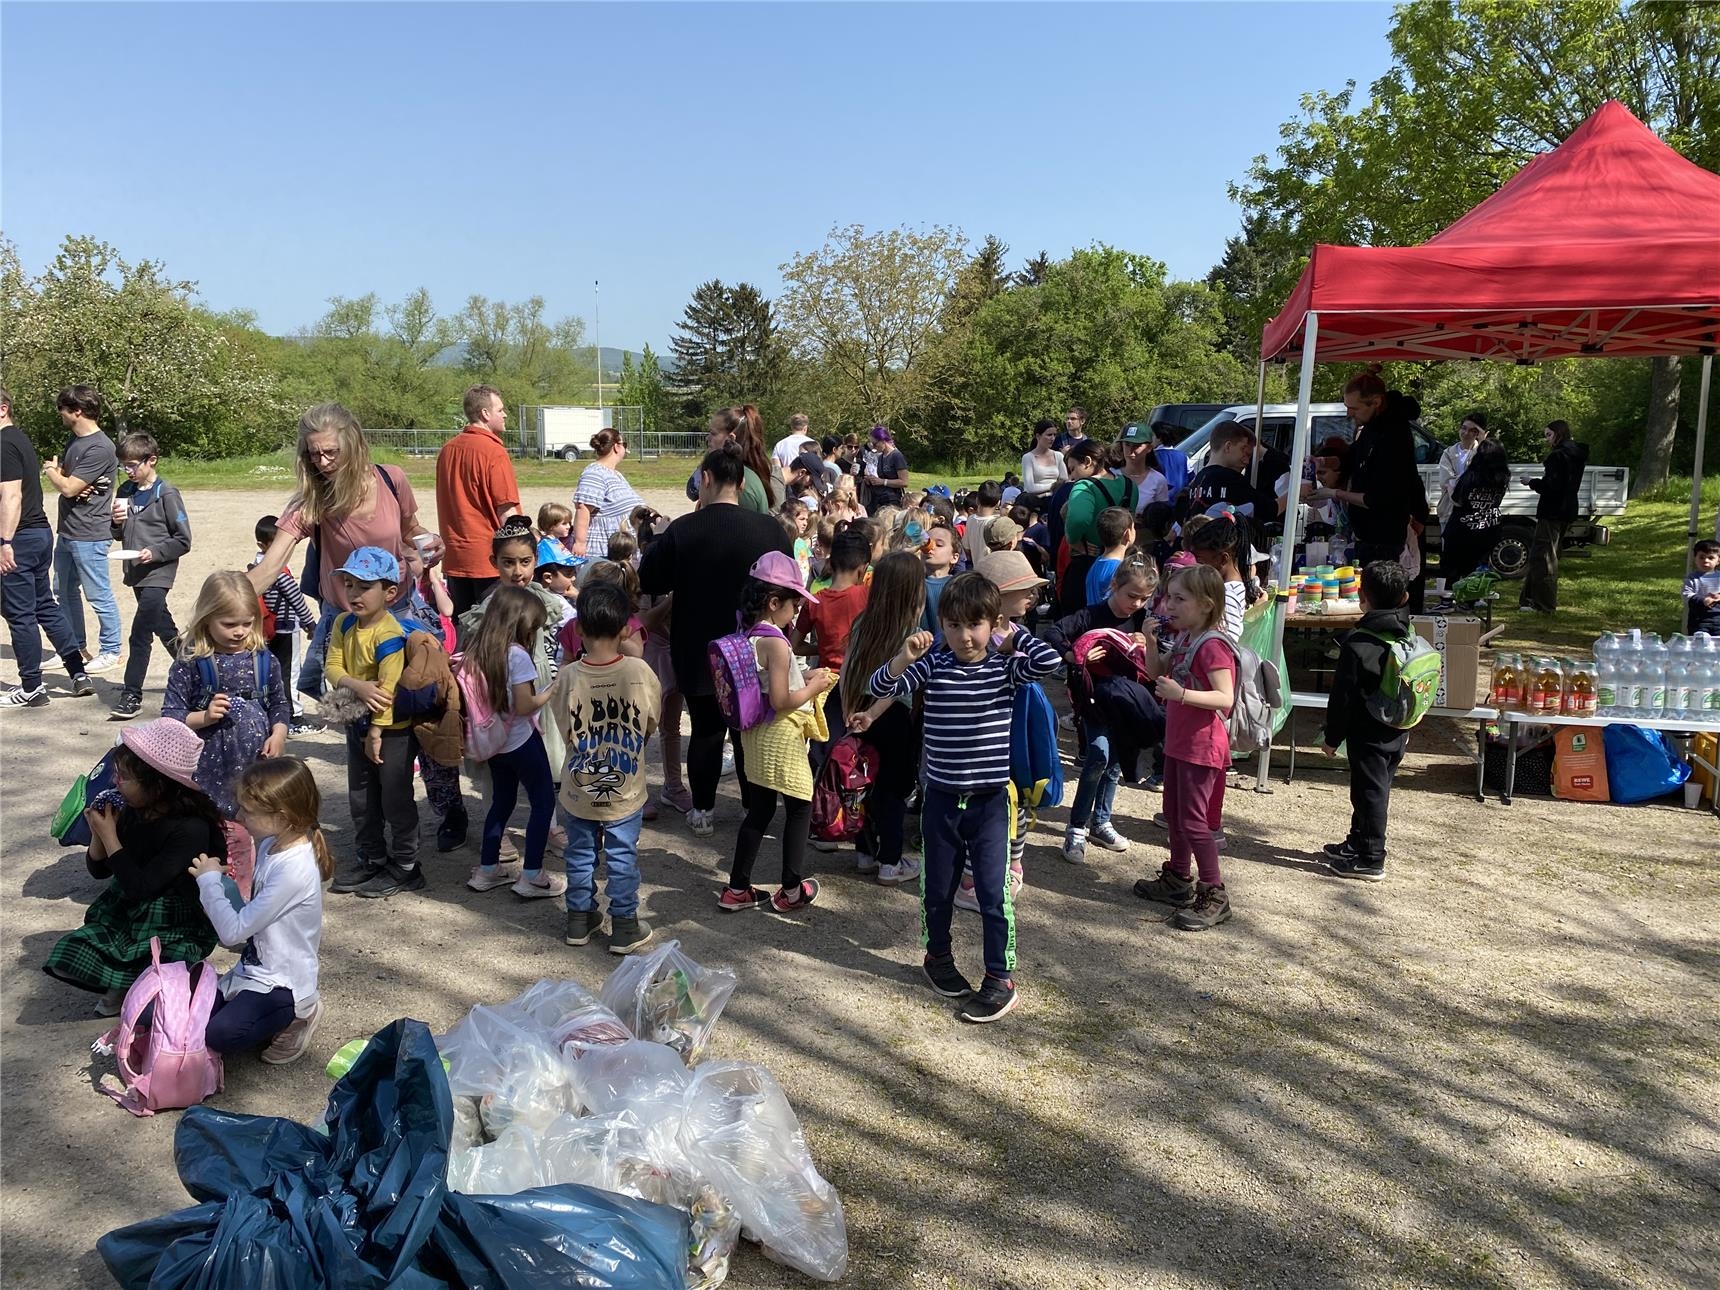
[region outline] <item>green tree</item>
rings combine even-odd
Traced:
[[[665,428],[663,422],[669,403],[663,375],[658,359],[647,342],[643,349],[640,362],[636,367],[629,352],[623,352],[621,381],[617,393],[617,402],[623,406],[637,406],[641,408],[642,428],[650,434]]]
[[[450,335],[466,347],[460,367],[475,381],[496,386],[514,397],[526,397],[539,402],[581,402],[588,396],[596,375],[587,352],[583,350],[584,320],[569,316],[550,322],[545,316],[545,301],[538,295],[516,304],[472,294],[463,309],[450,321]]]
[[[697,286],[670,341],[675,380],[681,392],[681,417],[686,424],[700,426],[716,407],[748,403],[757,405],[767,420],[774,422],[780,413],[785,352],[778,336],[774,306],[755,286],[743,282],[730,286],[715,278]]]

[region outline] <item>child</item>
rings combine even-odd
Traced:
[[[538,561],[539,565],[561,563],[556,557],[558,552],[565,552],[567,556],[573,557],[573,515],[568,507],[555,502],[548,502],[540,506],[537,519],[538,541]],[[576,556],[573,561],[576,566],[579,562]]]
[[[809,831],[813,783],[807,751],[808,735],[822,739],[829,733],[822,715],[822,697],[836,683],[836,674],[820,667],[804,675],[784,633],[804,601],[815,604],[816,598],[806,590],[793,560],[779,552],[767,552],[752,565],[743,595],[741,619],[750,634],[762,688],[775,715],[762,724],[741,732],[743,763],[751,789],[745,818],[740,828],[729,883],[718,896],[719,907],[727,913],[754,908],[767,902],[779,913],[797,912],[813,903],[821,887],[817,880],[801,878],[801,869]],[[775,814],[778,794],[783,798],[785,818],[781,836],[783,853],[781,883],[774,895],[750,885],[753,866],[764,835]]]
[[[605,557],[608,561],[620,565],[636,573],[639,561],[639,543],[635,534],[627,529],[618,529],[608,540]]]
[[[159,640],[170,653],[176,649],[179,634],[166,600],[175,580],[179,560],[190,550],[192,537],[180,491],[157,475],[158,444],[151,435],[133,432],[120,439],[117,455],[121,470],[128,478],[116,491],[113,506],[113,533],[123,549],[140,553],[124,563],[123,580],[133,591],[138,605],[129,636],[127,661],[120,694],[110,710],[116,720],[130,720],[141,712],[143,683],[148,673],[152,638]]]
[[[181,720],[159,718],[122,731],[114,763],[115,781],[123,806],[97,804],[85,813],[93,836],[85,860],[92,877],[111,880],[85,911],[82,927],[62,937],[49,953],[43,969],[54,978],[103,996],[95,1008],[99,1016],[117,1016],[127,990],[151,961],[151,937],[160,938],[162,960],[198,963],[215,948],[216,934],[198,903],[196,887],[185,871],[199,854],[225,855],[223,823],[214,803],[196,785],[194,777],[203,748],[198,738]]]
[[[987,480],[979,486],[973,498],[975,509],[968,521],[962,545],[962,553],[970,570],[989,552],[985,542],[985,532],[992,518],[996,515],[1001,502],[1002,486],[995,481]]]
[[[415,546],[409,544],[404,551],[403,568],[405,594],[399,612],[442,642],[444,651],[451,655],[457,648],[453,613],[454,607],[440,566],[426,569]],[[470,824],[460,785],[459,765],[442,765],[420,751],[417,763],[429,804],[438,817],[437,852],[448,853],[465,844]]]
[[[321,798],[314,778],[305,762],[291,757],[255,762],[244,774],[237,789],[247,830],[258,845],[252,897],[236,910],[223,884],[220,860],[200,853],[189,869],[204,911],[223,945],[244,952],[239,962],[221,977],[213,1010],[205,1031],[205,1046],[224,1056],[260,1049],[262,1062],[283,1065],[304,1056],[325,1012],[318,993],[318,966],[323,910],[322,884],[332,876],[333,862],[319,825]]]
[[[570,612],[582,563],[558,543],[542,540],[537,545],[534,577],[539,587],[565,602]]]
[[[856,841],[858,872],[873,873],[880,884],[895,885],[918,880],[920,864],[903,856],[907,801],[916,784],[921,756],[921,733],[912,698],[874,699],[867,688],[871,675],[888,662],[921,625],[927,584],[920,561],[908,552],[887,554],[874,568],[866,609],[853,624],[842,666],[841,694],[845,721],[851,733],[861,736],[878,751],[879,759],[860,837]]]
[[[1061,853],[1071,863],[1082,863],[1089,840],[1110,851],[1126,851],[1129,845],[1112,825],[1112,811],[1123,768],[1122,744],[1126,730],[1130,747],[1137,749],[1160,742],[1163,731],[1162,709],[1147,687],[1122,676],[1097,688],[1076,659],[1074,645],[1087,632],[1107,628],[1144,635],[1145,610],[1158,584],[1158,570],[1148,561],[1134,556],[1117,566],[1107,596],[1048,627],[1045,641],[1062,656],[1068,672],[1072,701],[1084,739],[1083,761]]]
[[[1096,524],[1101,552],[1088,571],[1085,580],[1086,603],[1090,605],[1105,599],[1111,587],[1114,575],[1134,540],[1135,531],[1133,514],[1124,508],[1107,506],[1098,516]]]
[[[819,516],[815,521],[809,590],[819,594],[833,582],[833,575],[830,560],[839,526],[838,521],[827,514]]]
[[[549,710],[569,751],[559,800],[567,818],[565,943],[583,947],[601,928],[603,917],[596,903],[595,867],[600,850],[605,858],[611,953],[625,955],[645,947],[653,937],[652,927],[638,918],[638,841],[647,795],[643,749],[658,721],[661,687],[649,664],[622,653],[619,646],[632,612],[632,602],[619,584],[593,576],[578,595],[578,618],[583,634],[584,654],[561,671]]]
[[[396,719],[391,702],[404,668],[406,630],[390,610],[401,594],[401,572],[394,554],[377,547],[359,547],[339,570],[350,611],[336,618],[330,634],[325,677],[332,686],[349,690],[363,702],[369,716],[347,727],[347,786],[356,850],[336,871],[329,891],[376,899],[423,889],[427,883],[418,860],[418,817],[412,773],[419,748],[409,718]],[[392,837],[385,839],[385,820]]]
[[[1377,692],[1389,643],[1409,638],[1408,573],[1395,561],[1377,561],[1363,568],[1359,598],[1364,613],[1356,628],[1346,635],[1337,661],[1323,740],[1325,755],[1335,756],[1340,745],[1346,745],[1350,770],[1351,826],[1347,840],[1323,847],[1329,869],[1338,876],[1377,881],[1383,879],[1388,805],[1392,779],[1405,751],[1409,732],[1385,725],[1368,713],[1367,698]]]
[[[1229,919],[1232,910],[1220,870],[1215,821],[1221,821],[1226,772],[1230,763],[1228,732],[1222,715],[1232,707],[1237,658],[1223,637],[1224,590],[1221,576],[1208,566],[1196,565],[1179,570],[1170,581],[1164,608],[1176,634],[1168,659],[1155,648],[1147,650],[1146,665],[1166,713],[1164,805],[1170,836],[1170,856],[1155,878],[1136,880],[1136,896],[1175,907],[1172,925],[1183,930],[1207,930]],[[1149,638],[1157,639],[1157,623],[1149,621]],[[1190,872],[1191,860],[1198,866],[1198,883]]]
[[[655,803],[685,815],[693,809],[692,797],[683,780],[681,721],[685,705],[675,675],[669,650],[669,637],[673,613],[672,595],[650,597],[640,593],[637,614],[644,629],[642,657],[658,679],[661,696],[661,711],[659,723],[659,748],[662,761],[663,787]],[[647,818],[655,818],[656,811],[648,805]]]
[[[226,820],[238,819],[237,784],[244,771],[259,758],[279,757],[284,751],[291,721],[285,675],[262,636],[257,595],[245,574],[230,570],[212,573],[201,587],[179,656],[169,668],[161,715],[181,721],[198,734],[203,746],[196,779]]]
[[[1720,541],[1704,539],[1695,543],[1692,549],[1693,572],[1683,584],[1682,595],[1686,608],[1686,634],[1706,633],[1712,636],[1720,636]]]
[[[992,519],[986,526],[984,542],[987,554],[1018,549],[1021,541],[1022,527],[1008,515],[999,514]]]
[[[922,557],[924,565],[925,603],[920,629],[933,632],[935,642],[941,643],[942,635],[938,615],[938,608],[943,591],[953,575],[959,547],[954,530],[946,525],[934,525],[927,536]]]
[[[940,996],[965,999],[961,1018],[982,1024],[1000,1019],[1015,1006],[1015,920],[1005,865],[1009,826],[1010,731],[1014,689],[1056,670],[1057,654],[1024,630],[1007,623],[1000,589],[982,573],[957,575],[944,590],[939,609],[946,644],[934,650],[931,632],[917,632],[870,678],[869,691],[883,698],[923,693],[925,710],[923,791],[924,873],[922,881],[923,973]],[[984,928],[985,978],[977,994],[956,967],[951,942],[951,911],[965,863],[972,865]],[[992,560],[1020,559],[1007,552]]]
[[[1224,591],[1223,631],[1232,643],[1240,643],[1247,607],[1261,598],[1263,592],[1253,577],[1253,568],[1249,561],[1252,525],[1239,521],[1233,513],[1223,513],[1198,524],[1192,520],[1188,526],[1185,542],[1197,563],[1214,569],[1220,574]]]
[[[300,627],[308,634],[315,631],[318,619],[312,612],[290,569],[283,569],[269,589],[263,592],[261,597],[264,607],[276,617],[274,635],[265,643],[284,678],[293,674],[295,640]],[[255,524],[254,535],[258,550],[251,565],[260,564],[277,533],[277,515],[265,515]],[[300,701],[295,690],[289,684],[288,691],[292,714],[288,733],[295,736],[307,733],[311,727],[302,723]]]
[[[1217,503],[1228,503],[1241,514],[1264,519],[1274,513],[1276,504],[1270,485],[1261,490],[1251,483],[1246,473],[1252,464],[1256,436],[1251,430],[1235,421],[1223,421],[1212,430],[1207,464],[1190,480],[1182,494],[1181,515],[1200,515]]]
[[[558,897],[566,890],[564,879],[543,873],[543,858],[554,816],[555,785],[536,714],[550,698],[551,689],[541,688],[530,648],[544,628],[545,606],[527,588],[502,586],[487,599],[487,609],[461,663],[463,674],[485,693],[490,708],[506,721],[506,733],[501,749],[487,759],[492,785],[491,803],[485,820],[479,863],[468,880],[467,888],[481,893],[507,884],[522,899]],[[522,871],[516,878],[499,864],[501,841],[523,785],[530,804]]]
[[[853,623],[866,608],[871,590],[863,579],[870,553],[864,534],[846,531],[837,536],[831,561],[833,574],[830,588],[809,598],[801,609],[795,624],[793,647],[796,654],[814,654],[820,667],[838,674],[842,668]],[[813,769],[816,777],[830,746],[848,732],[838,693],[826,703],[829,738],[814,746]],[[806,644],[811,636],[816,645]]]

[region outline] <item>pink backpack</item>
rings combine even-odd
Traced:
[[[216,995],[217,974],[210,963],[160,962],[160,938],[151,938],[152,966],[144,971],[126,994],[119,1024],[92,1044],[92,1053],[116,1056],[124,1092],[98,1083],[98,1089],[136,1116],[150,1116],[159,1110],[191,1107],[224,1087],[222,1057],[206,1049],[204,1037]],[[152,1003],[154,1008],[150,1026],[140,1027],[139,1020]]]
[[[760,670],[752,642],[756,637],[771,636],[787,641],[787,637],[776,626],[760,622],[747,631],[738,631],[712,641],[707,650],[719,709],[730,728],[743,731],[752,729],[772,719],[775,714],[769,699],[760,682]]]
[[[465,731],[464,751],[467,757],[476,762],[486,761],[503,750],[509,733],[507,714],[493,707],[482,674],[475,668],[467,668],[465,654],[459,653],[450,657],[450,665],[459,687]]]

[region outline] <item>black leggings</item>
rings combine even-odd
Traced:
[[[775,815],[778,793],[772,789],[751,784],[749,806],[737,837],[736,851],[729,884],[732,889],[750,889],[754,864],[765,833]],[[801,883],[804,859],[810,824],[811,802],[782,794],[786,817],[782,833],[783,858],[780,886],[785,890],[796,890]]]
[[[696,695],[683,692],[685,705],[691,719],[691,734],[687,742],[687,777],[694,808],[703,812],[714,809],[721,770],[723,739],[728,734],[733,745],[743,805],[749,801],[751,789],[745,778],[744,757],[738,733],[730,730],[713,694]]]
[[[879,753],[879,763],[869,795],[865,821],[856,849],[871,855],[882,865],[900,864],[903,854],[907,799],[917,781],[921,748],[921,730],[911,707],[893,702],[861,737]]]

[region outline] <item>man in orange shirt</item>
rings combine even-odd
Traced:
[[[492,538],[504,519],[519,512],[519,489],[510,454],[501,437],[506,428],[506,408],[501,394],[492,387],[478,384],[465,393],[463,404],[468,424],[439,451],[436,473],[437,516],[446,548],[444,571],[456,618],[484,598],[499,580],[492,559]]]

